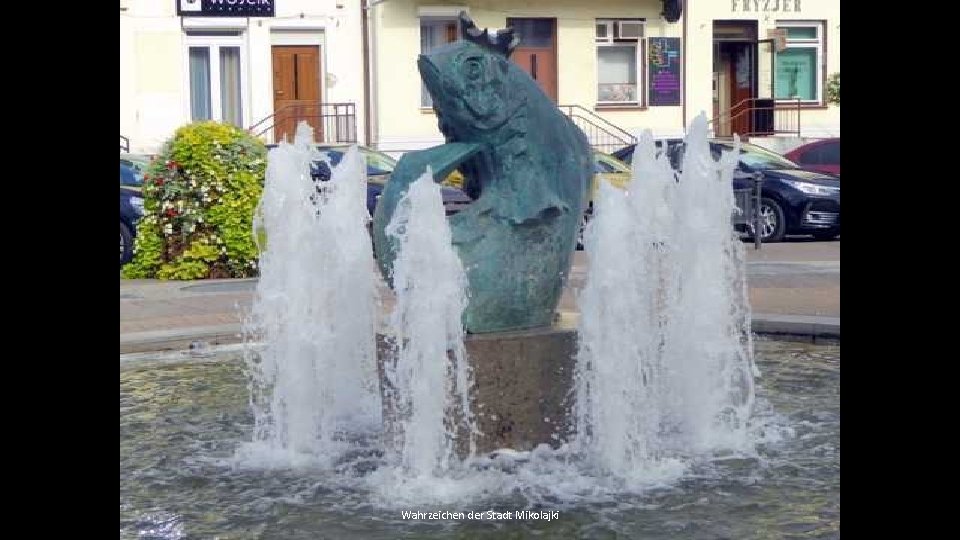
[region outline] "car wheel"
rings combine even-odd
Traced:
[[[829,229],[824,231],[819,231],[812,233],[813,237],[818,240],[825,241],[829,241],[833,240],[840,235],[840,229]]]
[[[786,230],[786,226],[785,215],[781,207],[775,200],[767,198],[762,198],[759,210],[760,216],[761,242],[772,243],[780,242],[785,234]]]
[[[133,251],[133,236],[129,228],[122,222],[120,224],[120,264],[121,266],[132,259]]]

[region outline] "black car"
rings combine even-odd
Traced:
[[[764,148],[749,143],[741,143],[737,170],[734,176],[734,189],[749,189],[753,173],[762,172],[760,215],[761,219],[761,241],[766,242],[780,242],[785,235],[811,235],[820,240],[831,240],[840,235],[840,180],[838,176],[807,170],[782,156]],[[673,167],[680,171],[685,143],[680,139],[658,140],[658,146],[667,145],[667,152]],[[714,159],[719,159],[721,152],[733,151],[733,142],[714,139],[709,142]],[[628,163],[632,161],[635,145],[631,145],[613,153],[616,158]]]
[[[136,226],[137,222],[143,214],[143,207],[142,186],[143,178],[141,174],[128,165],[121,163],[120,168],[120,266],[132,259],[133,253],[133,243],[136,232]]]

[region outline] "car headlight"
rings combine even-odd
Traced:
[[[136,210],[139,215],[144,215],[144,199],[141,197],[133,196],[129,198],[131,206]]]
[[[821,195],[829,195],[839,193],[839,188],[824,186],[817,184],[792,180],[785,180],[785,182],[796,189],[808,194]]]

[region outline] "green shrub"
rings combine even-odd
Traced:
[[[840,105],[840,73],[838,72],[831,75],[828,80],[827,87],[827,92],[828,102],[838,105]]]
[[[184,279],[246,277],[256,275],[258,251],[252,233],[254,212],[262,192],[266,165],[266,147],[239,127],[213,122],[200,122],[181,127],[165,145],[162,152],[150,165],[144,177],[144,215],[138,223],[133,260],[124,267],[122,276],[132,278]]]

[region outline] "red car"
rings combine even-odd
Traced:
[[[840,176],[840,137],[820,140],[803,145],[785,154],[786,158],[800,165],[806,169]]]

